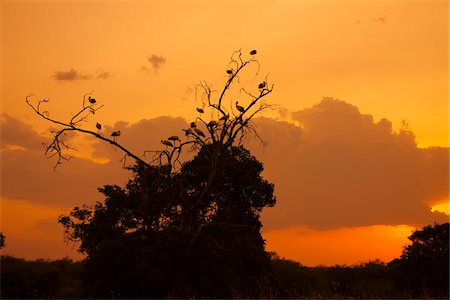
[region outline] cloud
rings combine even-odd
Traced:
[[[102,79],[104,80],[109,78],[112,76],[110,72],[103,71],[99,69],[95,74],[96,75],[84,75],[80,73],[76,70],[72,68],[68,71],[55,71],[53,76],[52,77],[57,81],[70,81],[85,80],[98,79]]]
[[[90,79],[93,77],[90,75],[83,75],[81,74],[76,70],[72,68],[68,71],[55,71],[53,77],[53,78],[58,81],[68,81],[85,80]]]
[[[147,57],[147,58],[150,63],[154,73],[155,75],[166,63],[166,59],[165,57],[152,54],[151,56]],[[142,66],[140,69],[140,71],[145,72],[150,72],[150,71],[146,66]]]
[[[24,148],[24,151],[6,150],[2,152],[1,158],[2,173],[9,176],[1,176],[2,196],[10,199],[25,200],[32,203],[63,207],[79,205],[83,203],[93,203],[102,199],[96,189],[106,184],[114,184],[123,185],[131,173],[123,169],[120,161],[124,154],[108,144],[95,139],[87,139],[95,149],[92,155],[94,159],[108,157],[111,162],[104,164],[99,164],[87,159],[73,158],[69,161],[65,162],[54,171],[55,159],[45,159],[42,142],[48,142],[49,138],[34,132],[31,127],[14,118],[4,114],[1,119],[2,131],[1,140],[2,149],[9,145],[17,145]],[[177,133],[182,134],[181,128],[189,126],[183,118],[160,117],[152,120],[142,120],[134,124],[120,121],[112,126],[105,125],[102,134],[109,136],[112,131],[121,130],[122,134],[118,139],[120,143],[137,155],[143,157],[145,150],[158,150],[162,148],[160,140]],[[78,148],[78,153],[85,153],[86,149]],[[146,158],[151,159],[151,153]]]
[[[373,19],[373,22],[381,23],[383,24],[387,22],[387,20],[383,17],[378,17],[380,18]]]
[[[386,119],[375,122],[372,116],[360,113],[356,107],[345,102],[325,97],[318,105],[292,113],[292,118],[302,124],[302,128],[268,119],[256,119],[259,135],[269,143],[263,151],[252,146],[257,156],[264,162],[268,179],[274,182],[279,204],[263,213],[263,223],[266,228],[284,228],[302,225],[317,229],[378,225],[378,224],[395,225],[407,224],[414,225],[428,224],[434,221],[445,221],[449,219],[445,214],[431,212],[430,207],[433,202],[446,200],[449,196],[448,183],[449,148],[420,149],[416,146],[413,133],[405,130],[396,133],[392,131],[392,124]]]
[[[107,79],[111,77],[111,74],[108,72],[101,72],[97,74],[96,74],[95,78],[98,79]]]
[[[290,117],[301,127],[283,121],[261,118],[255,120],[259,136],[268,143],[265,147],[255,141],[249,142],[248,146],[265,167],[264,175],[269,181],[274,182],[278,202],[276,206],[263,212],[262,218],[265,231],[300,226],[304,226],[318,230],[348,227],[380,225],[420,225],[449,220],[445,214],[431,211],[429,205],[449,198],[448,183],[449,148],[420,149],[416,146],[413,133],[404,129],[394,133],[391,123],[385,119],[375,121],[372,116],[362,113],[353,105],[330,98],[325,98],[318,104],[306,109],[290,113]],[[95,158],[109,157],[111,161],[106,164],[97,164],[85,159],[75,158],[59,167],[56,174],[53,170],[54,161],[46,159],[41,148],[33,145],[47,140],[16,119],[7,116],[2,122],[2,128],[22,128],[17,139],[12,135],[2,136],[3,143],[20,143],[28,151],[3,151],[1,156],[2,172],[9,175],[1,177],[2,196],[12,199],[22,199],[34,203],[65,207],[91,203],[103,199],[96,189],[105,184],[124,184],[131,173],[122,169],[122,153],[108,144],[92,139],[88,140],[95,149],[91,156]],[[188,127],[188,122],[182,118],[160,117],[135,123],[119,122],[111,126],[104,123],[102,134],[109,136],[113,130],[121,130],[122,134],[118,139],[127,148],[137,155],[142,155],[145,150],[163,150],[160,140],[176,134],[183,138],[182,128]],[[151,152],[144,158],[151,161]]]
[[[15,147],[17,149],[30,149],[34,150],[41,149],[42,151],[42,141],[38,135],[33,130],[31,126],[24,123],[16,118],[12,117],[5,113],[0,115],[0,126],[1,130],[0,149],[2,150],[11,149],[11,147]]]

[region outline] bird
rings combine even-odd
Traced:
[[[252,50],[250,53],[250,55],[254,55],[258,52],[256,50]]]
[[[183,129],[184,132],[185,130],[185,135],[188,136],[189,134],[193,134],[192,133],[191,129]]]
[[[197,108],[196,110],[200,113],[203,114],[204,112],[205,111],[201,108]]]
[[[112,132],[111,136],[113,137],[117,137],[121,135],[121,131],[119,130],[120,131],[116,131]]]
[[[211,121],[207,124],[208,127],[212,127],[218,125],[218,122],[213,120]]]
[[[225,72],[228,74],[232,74],[233,72],[233,70],[231,69],[229,69]]]
[[[262,89],[266,87],[266,82],[265,81],[261,83],[257,86],[259,87],[257,88]]]
[[[91,104],[95,104],[96,103],[96,99],[89,97],[88,100]]]
[[[96,127],[99,131],[100,130],[102,129],[102,125],[100,123],[96,123]]]
[[[205,135],[200,129],[196,128],[195,129],[196,134],[200,136],[205,137]]]
[[[179,137],[174,135],[175,136],[171,136],[167,139],[170,141],[179,141]]]
[[[230,117],[227,115],[222,116],[219,120],[222,121],[226,120]]]
[[[236,103],[236,109],[240,112],[242,113],[245,112],[245,108],[239,105],[237,100]]]
[[[195,128],[196,126],[195,122],[191,122],[190,126],[191,128]]]
[[[173,145],[170,141],[166,140],[161,140],[161,142],[163,145],[173,147]]]

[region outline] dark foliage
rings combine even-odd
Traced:
[[[29,261],[9,256],[1,256],[1,299],[15,298],[19,299],[40,298],[80,298],[82,291],[80,277],[83,267],[82,263],[75,263],[68,259],[64,259],[53,261],[41,260]]]
[[[264,250],[264,241],[260,233],[261,226],[259,215],[263,207],[274,206],[273,185],[261,178],[262,164],[242,147],[231,147],[225,150],[221,145],[210,144],[203,147],[192,161],[186,162],[178,173],[170,173],[167,166],[149,166],[138,165],[133,168],[134,179],[129,181],[125,189],[115,186],[106,186],[99,190],[106,195],[105,203],[99,203],[94,207],[75,208],[69,215],[61,217],[60,222],[65,226],[68,239],[81,242],[80,250],[87,254],[85,280],[89,295],[95,297],[123,297],[127,298],[142,297],[160,298],[173,297],[210,297],[229,298],[238,295],[242,297],[264,297],[261,293],[272,292],[276,287],[271,268],[269,256]],[[214,180],[210,180],[211,164],[215,164]],[[210,186],[205,194],[205,184]]]
[[[5,248],[6,242],[5,243],[6,238],[5,236],[1,231],[0,233],[0,248],[1,250],[4,246]]]
[[[397,276],[396,281],[399,286],[410,291],[416,295],[420,295],[424,297],[438,297],[449,298],[449,223],[440,224],[436,224],[425,226],[420,230],[416,230],[408,239],[413,243],[405,248],[400,258],[391,262],[390,265],[396,272]]]

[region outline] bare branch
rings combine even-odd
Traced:
[[[65,150],[74,149],[64,143],[65,132],[72,131],[79,132],[93,136],[118,148],[124,152],[127,156],[132,157],[135,161],[149,166],[150,165],[140,158],[118,143],[115,138],[112,139],[105,137],[98,133],[78,127],[80,122],[86,120],[89,115],[93,114],[104,105],[95,108],[96,101],[91,99],[90,105],[86,105],[84,98],[83,101],[83,108],[70,119],[67,123],[51,118],[49,112],[41,110],[41,105],[50,101],[47,99],[39,100],[37,104],[33,105],[29,98],[35,95],[31,94],[26,97],[26,103],[34,110],[36,114],[40,116],[44,119],[52,123],[64,127],[53,132],[54,134],[52,141],[47,147],[45,154],[51,157],[58,155],[58,159],[55,168],[64,160],[69,160],[70,156],[64,153]],[[82,116],[85,111],[86,115]]]

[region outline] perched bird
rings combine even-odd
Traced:
[[[229,69],[225,72],[228,74],[232,74],[233,72],[233,70],[231,69]]]
[[[218,125],[218,122],[213,120],[211,121],[207,124],[208,127],[212,127]]]
[[[161,142],[163,145],[173,147],[173,145],[170,141],[166,140],[161,140]]]
[[[226,120],[230,117],[227,115],[222,116],[219,120],[222,121]]]
[[[252,50],[250,53],[252,55],[254,55],[258,52],[256,50]]]
[[[91,104],[95,104],[96,103],[96,99],[89,97],[88,100]]]
[[[192,133],[191,129],[186,129],[188,130],[184,129],[182,130],[185,131],[185,135],[188,136],[189,134],[193,134]]]
[[[196,128],[195,129],[196,134],[200,136],[205,137],[205,135],[200,129]]]
[[[266,87],[266,82],[265,81],[261,83],[257,86],[259,87],[257,88],[262,89]]]
[[[102,125],[100,123],[96,123],[96,127],[99,131],[100,130],[102,129]]]
[[[200,113],[203,114],[204,112],[205,111],[201,108],[197,108],[196,110]]]
[[[240,112],[242,113],[245,112],[245,108],[239,105],[237,100],[236,103],[236,109]]]
[[[196,126],[195,122],[191,122],[190,126],[191,128],[195,128]]]
[[[113,137],[117,137],[121,135],[121,131],[119,130],[120,131],[116,131],[112,132],[111,136]]]
[[[179,137],[174,135],[174,136],[169,137],[168,140],[171,141],[179,141]]]

